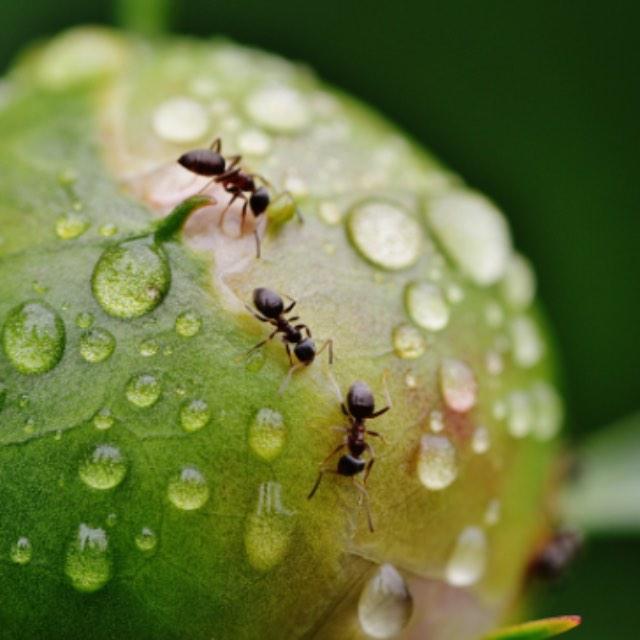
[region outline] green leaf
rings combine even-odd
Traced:
[[[559,635],[576,627],[581,624],[581,617],[576,615],[561,616],[537,620],[516,625],[506,628],[485,636],[484,640],[541,640]]]

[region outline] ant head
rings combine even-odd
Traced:
[[[355,418],[362,419],[367,418],[373,414],[374,410],[374,396],[369,386],[365,382],[357,381],[351,385],[347,394],[347,406],[350,414]]]
[[[196,149],[185,153],[178,159],[178,163],[193,173],[204,176],[212,176],[224,173],[226,165],[224,157],[219,153],[211,149]]]
[[[270,197],[266,187],[258,187],[252,194],[249,201],[251,210],[256,217],[265,212],[270,203]]]
[[[314,360],[316,353],[316,347],[314,342],[311,338],[307,338],[297,343],[294,348],[294,353],[300,362],[306,364],[310,364]]]
[[[253,299],[255,307],[266,317],[272,319],[276,318],[282,314],[284,308],[284,304],[282,298],[278,294],[271,290],[266,288],[256,288],[253,293]]]

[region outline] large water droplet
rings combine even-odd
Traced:
[[[286,437],[286,429],[282,415],[277,411],[267,408],[263,408],[259,410],[251,424],[249,431],[249,444],[254,453],[259,457],[265,460],[270,461],[276,458],[282,450]]]
[[[512,308],[522,310],[528,307],[532,302],[535,296],[535,290],[536,286],[535,277],[531,264],[527,259],[518,254],[513,254],[508,264],[507,269],[501,284],[502,293],[505,300]]]
[[[176,475],[169,481],[167,492],[168,497],[172,504],[179,509],[187,511],[195,510],[200,508],[208,501],[210,493],[206,479],[198,468],[191,466],[186,466]]]
[[[440,387],[445,401],[448,407],[454,411],[459,412],[467,412],[476,404],[477,386],[474,374],[471,368],[464,362],[460,360],[452,358],[445,358],[442,363],[440,369]]]
[[[459,535],[452,553],[449,559],[446,569],[446,578],[450,585],[461,587],[473,585],[483,577],[485,571],[487,558],[487,542],[485,533],[479,526],[468,526]]]
[[[513,319],[511,323],[511,336],[513,343],[513,357],[516,363],[521,366],[526,368],[534,366],[539,361],[543,354],[545,347],[536,324],[532,319],[526,316],[520,316]]]
[[[25,374],[40,374],[48,371],[55,367],[62,357],[66,341],[64,324],[58,314],[50,307],[44,303],[38,302],[26,302],[10,311],[4,324],[2,337],[4,350],[8,358],[18,371]]]
[[[203,399],[193,399],[185,402],[181,405],[180,414],[180,421],[183,429],[188,432],[194,432],[200,430],[209,422],[211,415],[208,404]]]
[[[155,404],[159,399],[162,389],[160,381],[153,374],[140,374],[131,378],[126,389],[126,397],[131,403],[141,408],[147,408]]]
[[[199,316],[195,313],[191,311],[187,311],[178,315],[175,325],[176,331],[181,337],[192,337],[198,334],[201,328],[202,322]]]
[[[103,431],[110,429],[114,425],[115,420],[110,409],[105,407],[101,409],[94,415],[93,420],[93,424],[96,429]]]
[[[66,557],[65,572],[74,587],[79,591],[89,593],[94,592],[102,588],[110,579],[112,570],[108,547],[108,538],[104,529],[98,528],[92,528],[85,524],[81,524],[76,537],[69,546]]]
[[[420,326],[431,331],[437,331],[441,330],[447,326],[449,319],[449,309],[440,289],[437,285],[426,282],[415,282],[408,285],[405,294],[405,298],[408,312],[413,321]]]
[[[109,444],[102,444],[97,446],[81,465],[79,471],[80,478],[91,488],[101,490],[107,490],[115,487],[122,482],[126,474],[126,467],[124,459],[119,448]]]
[[[173,97],[160,104],[155,110],[153,116],[153,127],[156,134],[165,141],[176,143],[186,143],[195,142],[203,138],[209,128],[209,118],[205,110],[199,102],[187,97]]]
[[[248,517],[245,532],[245,547],[249,563],[256,569],[260,571],[268,571],[281,562],[289,547],[293,528],[292,513],[283,507],[281,497],[281,485],[274,482],[267,482],[260,485],[257,511]]]
[[[157,536],[154,531],[147,527],[143,527],[140,531],[135,538],[135,543],[138,549],[143,552],[148,553],[154,550],[157,545]]]
[[[292,88],[281,86],[272,86],[258,89],[249,95],[245,103],[246,112],[255,123],[275,132],[294,133],[306,127],[310,121],[310,112],[305,99],[299,92]]]
[[[94,296],[102,308],[110,315],[120,318],[134,318],[148,313],[158,306],[168,291],[171,277],[168,261],[164,250],[147,239],[138,239],[124,242],[107,248],[100,257],[94,269],[92,277],[92,288]]]
[[[25,537],[21,537],[11,546],[10,555],[11,561],[17,564],[22,565],[28,564],[31,561],[33,552],[32,545],[29,539]]]
[[[405,359],[414,359],[419,357],[424,354],[426,347],[425,339],[418,329],[408,324],[403,324],[394,328],[392,335],[392,339],[394,351],[398,357]]]
[[[518,390],[511,392],[507,399],[508,413],[507,425],[509,433],[516,438],[523,438],[529,434],[533,425],[533,408],[530,396],[526,391]]]
[[[452,484],[458,475],[458,468],[455,447],[446,436],[426,434],[421,437],[417,468],[418,476],[421,482],[428,490],[441,490]]]
[[[114,350],[116,342],[114,336],[108,331],[102,328],[96,327],[82,334],[80,341],[80,352],[82,356],[87,362],[94,363],[98,363],[103,361],[110,357]]]
[[[390,564],[383,564],[376,571],[363,588],[358,604],[358,618],[362,629],[368,636],[379,639],[385,639],[397,637],[407,625],[413,612],[413,600],[404,579],[394,566]]]
[[[55,229],[57,234],[60,239],[67,240],[76,238],[83,234],[89,227],[89,220],[84,216],[75,212],[70,212],[57,219]]]
[[[390,270],[404,269],[415,263],[419,257],[423,240],[423,230],[417,221],[406,211],[397,204],[385,201],[369,200],[356,205],[349,214],[348,225],[350,237],[356,248],[367,260],[380,267]]]
[[[428,216],[433,229],[448,252],[470,278],[480,285],[490,285],[499,280],[505,272],[511,252],[511,240],[508,227],[502,215],[491,202],[479,194],[461,191],[442,195],[431,202],[428,211]]]

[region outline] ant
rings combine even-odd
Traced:
[[[246,307],[254,317],[262,322],[267,322],[275,327],[271,334],[264,340],[253,346],[249,353],[262,347],[280,333],[288,356],[291,367],[281,389],[283,391],[294,372],[301,367],[309,366],[322,351],[328,346],[329,364],[333,364],[333,340],[327,339],[318,351],[309,328],[306,324],[291,324],[300,318],[297,316],[286,318],[296,305],[296,301],[292,299],[290,304],[285,308],[282,297],[272,290],[265,288],[258,288],[253,291],[253,302],[259,313],[255,313],[250,307]],[[298,360],[298,364],[294,363],[290,345],[293,345],[293,353]]]
[[[221,226],[227,211],[238,198],[243,202],[240,229],[241,236],[248,208],[256,220],[264,213],[272,202],[267,186],[271,187],[270,183],[260,175],[247,173],[240,167],[241,155],[236,155],[225,158],[221,151],[222,142],[219,137],[214,140],[209,148],[191,150],[181,155],[178,159],[179,164],[196,175],[212,178],[200,191],[204,191],[212,183],[222,184],[223,189],[232,196],[220,217],[219,226]],[[254,232],[256,243],[257,258],[261,257],[260,237],[256,228]],[[289,191],[284,191],[273,202],[284,196],[293,199]],[[302,217],[296,206],[295,212],[301,222]],[[261,181],[265,186],[257,186],[256,179]]]
[[[580,533],[572,530],[560,530],[553,535],[536,554],[529,565],[529,575],[550,581],[557,580],[563,576],[581,551],[583,544],[583,538]]]
[[[348,418],[349,427],[335,427],[345,433],[343,441],[322,461],[317,479],[308,497],[309,500],[314,496],[325,473],[330,473],[352,478],[354,484],[361,493],[364,500],[369,529],[372,533],[374,529],[368,502],[368,494],[366,488],[367,481],[375,460],[375,453],[371,444],[366,441],[366,436],[379,437],[384,443],[384,437],[378,432],[367,429],[366,421],[382,416],[392,407],[385,378],[385,392],[387,404],[384,408],[375,411],[375,401],[374,396],[370,388],[365,382],[357,381],[350,386],[346,398],[346,405],[342,398],[339,389],[335,384],[342,412]],[[346,448],[348,452],[339,458],[336,470],[325,465],[334,455]],[[358,482],[355,477],[364,471],[364,478],[362,483]],[[368,451],[371,459],[367,462],[362,459],[363,454]]]

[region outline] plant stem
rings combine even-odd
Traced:
[[[195,195],[185,200],[176,206],[171,213],[166,216],[157,226],[154,235],[155,242],[161,243],[170,240],[182,227],[186,221],[194,211],[205,206],[215,203],[211,197],[203,195]]]
[[[170,17],[172,6],[172,0],[115,0],[115,18],[118,25],[126,29],[147,35],[156,35],[167,31],[169,26]]]

